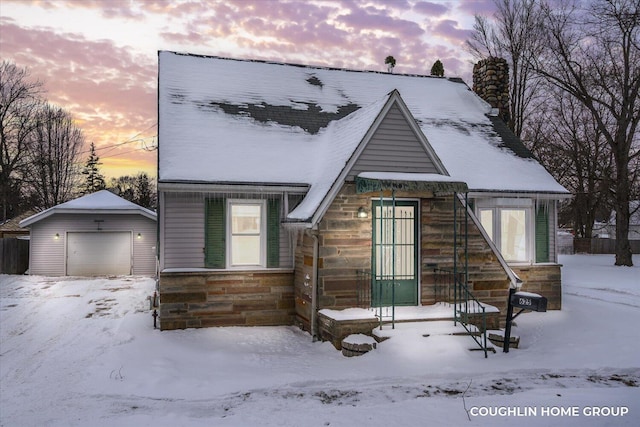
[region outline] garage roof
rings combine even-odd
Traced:
[[[157,220],[157,213],[122,198],[107,190],[102,190],[55,206],[31,216],[20,222],[20,227],[27,227],[56,213],[85,214],[139,214],[153,220]]]

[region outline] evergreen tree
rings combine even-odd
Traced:
[[[434,76],[443,77],[444,75],[444,67],[441,61],[439,60],[440,59],[436,60],[431,69],[430,75]]]
[[[385,59],[385,64],[386,64],[388,68],[388,72],[391,73],[393,72],[393,68],[395,67],[396,63],[396,61],[394,57],[392,56],[387,56]]]
[[[81,191],[83,195],[93,193],[106,188],[104,176],[100,173],[99,168],[100,162],[95,150],[95,146],[92,141],[90,148],[90,152],[89,157],[82,172],[85,177],[85,181]]]

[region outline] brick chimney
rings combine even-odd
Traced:
[[[506,59],[494,57],[490,57],[480,61],[473,66],[473,91],[494,108],[498,109],[498,115],[507,124],[510,118],[509,109],[509,69]]]

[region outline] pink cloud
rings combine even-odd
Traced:
[[[129,134],[156,122],[156,65],[152,57],[146,58],[135,55],[127,49],[117,47],[108,41],[89,41],[80,35],[67,33],[61,34],[47,28],[25,29],[4,18],[1,22],[3,30],[2,51],[3,58],[13,61],[19,66],[28,68],[33,79],[42,80],[47,91],[45,96],[49,101],[66,109],[79,121],[87,139],[95,141],[98,145],[115,143],[105,130],[115,133],[121,132]]]
[[[493,14],[496,10],[494,0],[477,0],[473,1],[459,1],[456,9],[460,11],[472,15],[476,15],[474,14],[489,16]]]
[[[463,29],[458,28],[458,22],[453,20],[447,19],[438,21],[432,28],[432,31],[436,34],[440,35],[445,38],[453,42],[462,42],[468,39],[473,31],[469,30]]]
[[[162,18],[161,29],[155,29],[154,36],[173,49],[227,57],[265,60],[352,69],[386,71],[384,58],[391,54],[398,60],[394,73],[429,74],[432,65],[438,58],[444,63],[446,76],[468,76],[471,70],[468,54],[458,47],[470,32],[460,27],[459,20],[441,20],[433,23],[429,35],[425,30],[427,24],[397,17],[402,12],[412,11],[420,14],[422,19],[441,16],[448,11],[461,10],[468,15],[466,1],[458,9],[450,3],[440,4],[435,1],[373,0],[300,1],[228,0],[217,2],[150,0],[135,3],[92,0],[86,1],[40,0],[34,7],[62,9],[81,8],[97,11],[118,30],[118,18],[129,20],[135,17],[143,25],[152,18]],[[49,91],[46,95],[50,101],[69,109],[78,119],[88,139],[102,146],[124,141],[156,121],[156,100],[157,60],[155,51],[141,55],[107,40],[92,40],[80,34],[59,31],[48,27],[24,28],[17,21],[0,17],[2,28],[2,56],[30,69],[33,77],[43,80]],[[129,145],[114,151],[116,158],[136,156],[142,159],[149,153],[125,153]],[[469,2],[480,10],[493,1]],[[444,46],[449,40],[455,46]]]
[[[371,13],[370,10],[357,9],[352,11],[348,14],[339,16],[337,20],[358,31],[367,30],[381,30],[395,34],[400,37],[418,37],[424,34],[424,30],[415,22],[402,19],[395,18],[385,14]]]
[[[420,13],[429,16],[439,16],[445,13],[449,10],[448,6],[442,4],[425,1],[420,1],[413,6],[413,10],[418,13]]]

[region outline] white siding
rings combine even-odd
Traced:
[[[205,222],[204,194],[188,194],[166,193],[162,196],[164,201],[162,214],[163,236],[163,268],[204,268],[204,250],[205,242],[204,238]]]
[[[161,198],[162,211],[160,220],[162,229],[161,233],[162,243],[161,256],[163,260],[161,269],[182,268],[187,269],[204,268],[205,226],[205,198],[215,196],[204,193],[162,193]],[[290,233],[281,226],[280,231],[280,267],[289,268],[293,266],[293,256],[292,239]],[[225,197],[249,199],[259,199],[263,196],[257,194],[235,194],[223,196]]]
[[[401,172],[424,173],[437,173],[436,166],[413,131],[398,107],[394,105],[383,120],[354,165],[347,178],[350,182],[359,172]]]
[[[55,214],[31,225],[30,260],[30,275],[62,276],[66,274],[66,232],[98,231],[98,223],[101,230],[110,231],[130,231],[133,236],[133,275],[155,275],[156,265],[155,257],[156,237],[156,221],[140,215],[122,214]],[[136,238],[140,232],[140,239]]]

